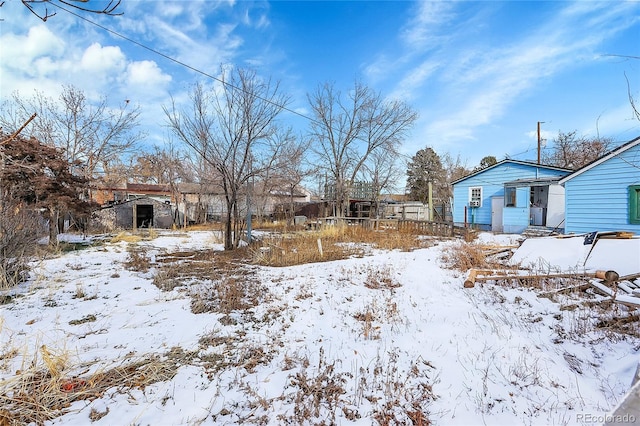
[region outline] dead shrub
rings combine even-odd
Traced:
[[[148,272],[151,266],[151,260],[144,250],[138,247],[135,247],[128,250],[129,253],[124,265],[128,270],[142,272]]]
[[[379,384],[384,390],[384,395],[382,400],[372,397],[367,397],[375,406],[372,417],[379,426],[424,425],[430,425],[427,408],[430,403],[437,398],[428,380],[429,374],[434,368],[431,363],[420,358],[412,362],[408,372],[400,372],[397,364],[398,356],[392,353],[384,366],[379,358],[373,369],[372,384]],[[370,373],[367,368],[364,372]]]
[[[365,287],[372,289],[385,289],[392,290],[402,286],[399,282],[393,278],[391,268],[387,266],[386,268],[371,268],[367,269],[367,274],[365,280]]]
[[[37,214],[20,203],[9,199],[3,199],[0,203],[0,289],[10,288],[27,279],[29,270],[29,262],[37,247],[37,240],[44,230]]]
[[[268,292],[265,286],[260,283],[254,277],[246,276],[229,276],[219,280],[196,287],[190,288],[189,293],[192,299],[191,304],[191,311],[195,314],[210,312],[216,312],[228,314],[234,311],[246,310],[256,306],[264,301]]]
[[[474,243],[470,243],[459,241],[445,248],[442,253],[441,260],[445,266],[451,269],[456,269],[465,272],[473,268],[479,269],[492,267],[487,261],[485,253],[481,245]]]
[[[288,424],[324,424],[325,420],[330,424],[336,424],[336,412],[346,404],[342,397],[346,392],[344,387],[347,381],[348,374],[336,371],[335,361],[328,363],[324,355],[324,348],[321,347],[317,369],[311,372],[305,367],[290,376],[290,386],[296,390],[284,397],[285,401],[294,403],[293,415],[287,416],[283,414],[278,416],[278,420],[282,421]],[[321,423],[312,422],[312,419],[319,419]]]

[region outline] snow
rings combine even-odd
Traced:
[[[623,276],[640,273],[640,238],[633,238],[631,239],[598,239],[594,247],[585,264],[585,269],[589,271],[602,270],[612,270],[617,272],[621,277]]]
[[[43,344],[52,351],[71,353],[69,373],[86,375],[150,355],[165,356],[175,346],[198,357],[181,365],[173,379],[125,391],[112,388],[94,400],[78,401],[66,409],[67,413],[46,424],[87,425],[91,410],[107,413],[92,425],[136,424],[171,425],[200,424],[296,424],[300,410],[318,413],[307,424],[372,425],[377,414],[385,413],[410,424],[407,413],[421,409],[435,425],[583,424],[579,414],[603,415],[616,405],[628,389],[638,361],[639,341],[632,337],[606,338],[603,333],[583,327],[587,322],[597,320],[597,313],[587,308],[561,309],[562,304],[540,297],[533,289],[500,287],[491,283],[463,289],[464,273],[444,268],[439,257],[454,241],[442,241],[432,247],[409,252],[370,250],[365,257],[282,268],[250,266],[266,293],[261,303],[245,312],[233,311],[226,320],[221,312],[191,313],[191,290],[181,287],[163,292],[152,283],[156,269],[132,272],[124,267],[130,247],[142,247],[153,262],[159,254],[179,251],[222,248],[217,237],[209,232],[164,232],[150,241],[106,243],[37,262],[30,281],[6,292],[16,297],[0,308],[0,388],[31,360]],[[524,241],[519,262],[530,260],[535,253],[545,253],[548,268],[584,268],[588,247],[573,238],[563,240],[542,238]],[[603,252],[593,252],[590,266],[609,265],[633,251],[627,246],[620,250],[603,239]],[[480,234],[481,244],[513,244],[519,236]],[[396,285],[371,289],[366,284],[377,277],[387,278]],[[228,339],[229,344],[201,345],[203,337]],[[344,393],[324,394],[332,386],[342,387]],[[92,315],[97,319],[73,325],[69,323]],[[207,365],[205,360],[218,360],[217,369]],[[207,287],[207,281],[192,285],[194,289]],[[319,404],[313,396],[326,396]],[[317,393],[301,392],[306,386]],[[565,295],[567,305],[575,302]]]
[[[516,265],[520,265],[534,269],[551,272],[560,272],[571,271],[582,272],[584,268],[584,264],[587,257],[592,246],[584,244],[584,236],[568,238],[547,237],[526,239],[511,258],[510,263]]]
[[[526,239],[509,260],[511,264],[530,268],[538,271],[557,272],[594,272],[598,270],[608,271],[613,270],[622,276],[640,273],[640,238],[618,239],[597,238],[593,244],[585,244],[585,235],[571,237],[547,237]]]

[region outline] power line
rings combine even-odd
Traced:
[[[230,83],[192,66],[139,42],[116,31],[108,28],[61,6],[61,5],[54,3],[50,3],[53,5],[64,11],[109,33],[125,40],[166,59],[204,76],[208,78],[216,81],[235,90],[237,90],[247,94],[255,95],[240,87],[238,87]],[[260,96],[256,96],[258,99],[282,109],[283,110],[303,118],[317,124],[322,125],[322,123],[312,118],[287,107]]]

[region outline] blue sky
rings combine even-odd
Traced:
[[[281,81],[281,88],[293,98],[289,107],[304,116],[309,113],[306,94],[327,81],[346,92],[357,79],[390,98],[402,98],[419,112],[419,118],[401,152],[409,157],[425,146],[463,158],[472,168],[486,155],[536,160],[536,122],[542,121],[543,138],[551,140],[561,131],[592,137],[598,134],[623,142],[640,135],[640,121],[634,120],[627,93],[626,72],[633,93],[640,102],[640,60],[608,55],[640,56],[640,2],[495,1],[425,2],[395,1],[230,1],[122,1],[119,17],[83,15],[97,23],[214,76],[222,63],[255,68],[259,75]],[[162,144],[166,134],[161,106],[169,104],[170,95],[178,102],[185,101],[190,85],[207,78],[51,6],[58,14],[43,23],[16,0],[8,0],[0,9],[0,95],[5,101],[15,89],[28,96],[35,89],[56,97],[63,84],[74,84],[95,99],[104,94],[115,104],[127,99],[141,107],[143,123],[149,134],[148,145]],[[282,119],[304,133],[307,123],[302,117],[288,113]]]

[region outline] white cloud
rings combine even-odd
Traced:
[[[8,33],[0,36],[0,43],[2,46],[2,67],[18,70],[29,75],[34,75],[36,70],[33,69],[33,62],[39,58],[45,57],[59,57],[65,52],[65,42],[59,37],[53,33],[45,25],[37,25],[29,29],[26,35],[17,35],[13,33]]]
[[[401,32],[401,39],[407,44],[413,48],[433,46],[443,38],[443,34],[438,31],[442,25],[451,21],[456,15],[452,12],[456,5],[452,2],[428,1],[419,1],[416,6],[414,18],[410,20]]]
[[[80,67],[84,71],[103,74],[116,72],[114,73],[122,72],[125,68],[126,60],[125,56],[119,47],[115,46],[102,46],[98,43],[93,43],[83,53],[80,63]]]
[[[440,66],[439,62],[427,60],[416,67],[410,70],[409,74],[402,79],[388,97],[395,99],[400,99],[409,102],[419,96],[424,95],[414,89],[423,85],[425,81],[437,71]]]
[[[128,85],[135,86],[142,86],[163,88],[172,80],[170,75],[164,74],[155,62],[151,61],[139,61],[128,64],[127,69],[127,75],[126,80]]]
[[[555,74],[583,65],[587,58],[592,58],[604,39],[632,24],[633,19],[627,19],[630,5],[614,6],[608,4],[570,5],[549,21],[544,22],[528,33],[523,29],[523,37],[514,39],[510,45],[495,48],[490,45],[479,46],[475,43],[467,45],[446,45],[441,51],[428,54],[431,60],[421,61],[396,84],[394,92],[406,96],[418,93],[431,104],[435,101],[429,98],[427,82],[444,91],[437,109],[429,107],[429,114],[421,114],[429,123],[423,122],[422,136],[452,143],[475,139],[475,128],[489,124],[503,116],[517,99],[521,99]],[[403,34],[406,39],[412,41],[414,47],[422,45],[424,55],[431,48],[425,40],[430,28],[437,28],[440,5],[423,6],[423,14],[411,22],[413,30],[409,35]],[[620,24],[611,28],[612,21]],[[452,12],[445,10],[445,18]]]

